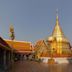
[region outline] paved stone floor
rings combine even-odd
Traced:
[[[59,65],[55,64],[56,65],[50,65],[42,63],[40,63],[32,61],[18,61],[20,62],[16,62],[12,67],[13,68],[9,68],[11,69],[7,72],[72,72],[72,64],[68,65],[70,64],[65,64],[61,65],[63,64]]]

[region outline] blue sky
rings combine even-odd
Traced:
[[[59,18],[60,24],[65,35],[70,41],[71,43],[72,41],[72,7],[71,9],[72,5],[72,0],[0,0],[0,36],[5,39],[9,39],[9,25],[12,24],[14,25],[15,34],[16,40],[30,41],[34,43],[36,41],[40,39],[43,39],[51,35],[52,32],[55,24],[56,18],[56,10],[58,7],[59,13]]]

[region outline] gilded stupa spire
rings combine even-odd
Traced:
[[[61,28],[59,23],[58,10],[56,12],[56,23],[53,31],[52,36],[56,37],[60,36],[60,37],[64,35]]]

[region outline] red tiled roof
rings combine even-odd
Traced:
[[[32,46],[30,45],[32,45],[31,42],[19,41],[14,40],[14,41],[9,40],[5,40],[8,44],[16,50],[20,52],[24,52],[27,51],[28,52],[33,50]]]

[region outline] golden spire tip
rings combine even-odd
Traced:
[[[58,19],[58,9],[56,9],[56,19]]]
[[[56,14],[58,17],[58,9],[56,9]]]

